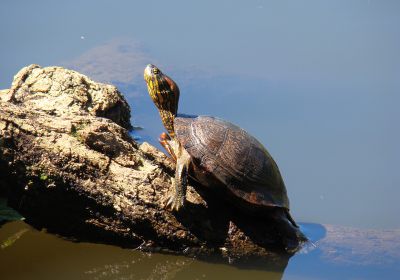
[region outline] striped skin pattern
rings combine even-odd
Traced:
[[[147,84],[149,94],[155,104],[159,110],[160,116],[165,127],[172,138],[176,137],[175,136],[174,129],[174,119],[177,114],[180,92],[178,87],[174,81],[167,76],[162,73],[156,66],[152,65],[148,65],[144,72],[144,78]]]

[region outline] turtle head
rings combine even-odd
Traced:
[[[148,92],[154,103],[159,110],[160,116],[164,125],[171,137],[175,136],[173,123],[178,110],[179,94],[179,89],[176,83],[170,78],[161,72],[159,68],[149,63],[146,67],[144,71],[144,78],[147,84]]]

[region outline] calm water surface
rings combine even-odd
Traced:
[[[0,5],[0,88],[9,88],[14,74],[22,67],[34,63],[44,66],[60,65],[83,72],[95,80],[116,84],[127,98],[132,108],[132,124],[145,128],[134,132],[134,136],[157,145],[156,139],[163,129],[156,110],[147,95],[142,73],[146,63],[156,64],[177,82],[181,90],[180,113],[215,115],[236,123],[257,137],[269,150],[279,165],[288,189],[293,215],[297,221],[353,227],[365,232],[382,233],[373,236],[379,244],[398,239],[399,220],[400,173],[398,169],[400,134],[398,127],[400,96],[400,3],[396,1],[360,0],[340,1],[204,1],[193,3],[181,1],[72,1],[64,2],[40,1],[3,1]],[[323,248],[292,257],[284,271],[270,272],[262,267],[247,269],[173,256],[151,255],[100,244],[74,243],[33,228],[22,221],[5,222],[17,218],[1,201],[0,218],[4,220],[0,229],[0,279],[204,279],[230,278],[295,279],[395,279],[400,265],[396,256],[379,249],[366,252],[374,262],[364,262],[355,255],[352,262],[335,262],[333,257],[324,255]],[[303,224],[311,236],[319,227]],[[383,265],[378,259],[387,259],[391,260]],[[395,236],[387,237],[388,231],[393,231]],[[349,243],[340,250],[352,248]]]

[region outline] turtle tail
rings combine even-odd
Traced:
[[[290,214],[288,209],[282,208],[277,208],[274,217],[277,223],[278,233],[281,239],[283,245],[288,253],[294,253],[300,249],[304,243],[308,241],[308,238],[301,232],[299,227]]]
[[[289,211],[290,210],[286,210],[285,212],[286,216],[289,221],[294,227],[299,228],[298,224],[295,222]]]

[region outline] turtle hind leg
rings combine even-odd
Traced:
[[[305,243],[308,239],[300,230],[298,226],[293,219],[289,213],[287,209],[281,208],[276,208],[273,214],[273,217],[276,223],[278,234],[284,247],[286,252],[290,253],[294,253],[300,249],[303,243]]]

